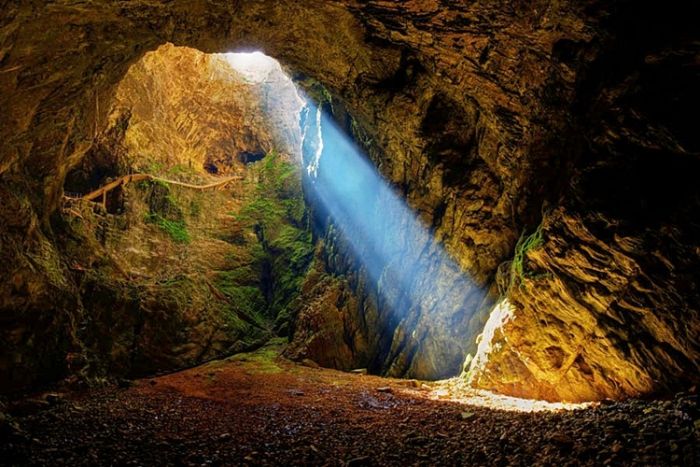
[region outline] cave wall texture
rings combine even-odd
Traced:
[[[697,225],[700,192],[694,179],[699,147],[692,116],[698,105],[698,40],[687,3],[660,9],[633,2],[517,2],[425,0],[405,1],[154,1],[59,2],[0,1],[0,214],[0,334],[4,342],[0,363],[2,375],[22,365],[21,385],[35,382],[61,359],[60,330],[75,318],[72,290],[52,240],[51,214],[58,208],[65,176],[83,157],[107,123],[108,105],[127,69],[145,53],[167,42],[216,53],[242,47],[260,48],[294,71],[320,81],[344,106],[371,140],[368,149],[375,164],[406,198],[475,283],[490,293],[490,301],[464,313],[485,322],[487,308],[505,294],[513,307],[494,334],[487,360],[469,371],[472,385],[514,395],[570,400],[622,397],[665,390],[698,380],[699,331],[697,277],[700,255]],[[377,330],[362,316],[371,300],[360,293],[361,276],[342,266],[355,298],[338,302],[331,314],[354,332],[344,340],[361,339],[373,354],[400,341],[381,366],[392,374],[422,377],[442,376],[445,361],[454,362],[477,350],[473,331],[446,351],[436,339],[410,340],[398,322]],[[520,235],[536,231],[542,234],[510,264]],[[351,261],[328,262],[330,269]]]
[[[108,103],[109,113],[106,125],[82,160],[67,176],[64,191],[76,193],[87,193],[104,183],[108,177],[114,178],[131,173],[148,173],[166,178],[179,175],[188,175],[192,178],[209,173],[241,176],[244,169],[239,156],[243,153],[259,153],[275,146],[286,152],[290,146],[284,139],[276,137],[265,123],[265,113],[261,103],[261,90],[259,86],[247,83],[243,77],[231,67],[223,55],[202,53],[194,49],[166,44],[148,53],[132,66],[118,85],[113,99]]]
[[[131,68],[119,85],[112,105],[117,108],[128,108],[131,114],[125,144],[135,169],[147,170],[154,160],[169,166],[181,165],[198,171],[207,169],[215,173],[224,173],[240,167],[237,156],[242,152],[259,152],[274,146],[272,137],[264,124],[264,114],[259,109],[258,90],[245,84],[243,77],[230,67],[223,56],[206,54],[193,49],[166,44],[147,54]]]
[[[238,156],[240,151],[256,152],[279,141],[264,121],[267,112],[260,97],[260,86],[246,82],[223,57],[168,44],[144,55],[119,83],[106,125],[81,162],[68,175],[65,186],[68,192],[85,194],[115,178],[136,172],[195,185],[217,182],[235,172],[242,180],[211,190],[198,190],[162,182],[133,182],[109,192],[104,210],[99,203],[66,200],[51,219],[55,264],[33,255],[34,269],[47,269],[62,277],[73,301],[67,309],[58,304],[55,311],[71,317],[44,330],[52,338],[50,354],[35,354],[33,346],[43,335],[30,314],[13,323],[21,338],[5,342],[4,353],[16,359],[2,385],[21,385],[27,377],[59,378],[65,375],[70,386],[181,369],[263,344],[273,336],[264,292],[281,301],[294,294],[291,286],[261,283],[276,271],[266,272],[264,262],[286,255],[285,245],[266,255],[251,226],[233,216],[245,209],[256,186]],[[267,202],[282,203],[273,192],[268,194]],[[208,173],[214,165],[218,176]],[[301,189],[295,191],[301,204]]]

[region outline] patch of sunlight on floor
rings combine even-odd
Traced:
[[[448,380],[438,381],[430,384],[431,390],[427,395],[428,399],[435,400],[454,402],[472,406],[489,408],[498,410],[530,413],[535,412],[550,412],[582,409],[592,406],[592,402],[582,403],[548,402],[543,400],[525,399],[497,394],[489,391],[472,388],[466,385],[462,378],[453,378]]]

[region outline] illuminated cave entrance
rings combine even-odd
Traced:
[[[663,9],[639,2],[523,2],[252,1],[82,2],[58,0],[49,2],[2,2],[0,21],[0,461],[4,465],[554,465],[698,465],[700,365],[700,188],[700,146],[693,122],[698,105],[698,41],[691,1]],[[571,403],[587,405],[581,410],[534,414],[511,413],[569,408]],[[669,400],[624,400],[659,395]]]
[[[122,270],[139,296],[131,305],[147,315],[145,327],[156,335],[137,344],[132,371],[137,375],[186,366],[258,346],[276,335],[289,339],[285,356],[333,368],[428,380],[459,376],[473,362],[483,362],[489,351],[487,343],[475,345],[492,302],[482,288],[448,255],[426,221],[406,203],[398,189],[383,178],[367,153],[382,157],[361,124],[321,84],[299,74],[292,79],[275,60],[259,52],[208,55],[193,49],[164,45],[133,65],[118,87],[110,111],[109,124],[83,162],[65,180],[65,207],[75,231],[91,239],[114,262],[101,268]],[[77,270],[87,270],[95,267],[77,246],[72,252]],[[159,336],[160,329],[178,332]]]
[[[601,381],[582,347],[547,331],[550,322],[523,306],[522,300],[537,300],[532,284],[550,272],[533,273],[529,254],[542,250],[542,225],[522,235],[509,262],[507,239],[501,242],[504,251],[481,271],[475,245],[466,250],[445,227],[459,225],[465,213],[477,219],[484,200],[443,200],[428,209],[389,174],[379,135],[322,84],[260,52],[210,54],[166,43],[134,64],[115,89],[106,128],[97,135],[88,153],[65,179],[63,210],[67,232],[62,247],[77,278],[87,316],[97,316],[82,328],[94,359],[108,364],[107,374],[136,377],[185,368],[254,349],[278,338],[286,359],[327,368],[423,381],[450,380],[448,394],[471,398],[480,393],[479,403],[495,403],[482,389],[533,400],[501,399],[499,403],[516,408],[551,407],[534,400],[583,402],[599,398],[617,382]],[[474,151],[463,129],[473,127],[472,116],[454,116],[454,103],[440,93],[430,98],[419,130],[429,143],[423,148],[434,172],[423,191],[458,178],[463,151]],[[94,337],[105,333],[104,327],[118,329],[107,345]],[[543,340],[529,338],[533,325],[541,329]],[[520,321],[508,297],[520,299]],[[623,391],[643,391],[631,386]]]

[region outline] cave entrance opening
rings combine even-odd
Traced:
[[[117,89],[108,126],[82,164],[67,177],[66,191],[78,192],[141,174],[148,178],[135,183],[124,183],[102,197],[119,195],[121,219],[101,220],[100,240],[105,253],[151,295],[172,297],[162,316],[180,316],[187,311],[191,325],[180,337],[195,350],[185,358],[188,364],[255,345],[275,335],[289,336],[291,356],[308,358],[340,369],[366,368],[375,373],[435,380],[460,374],[476,349],[472,339],[484,329],[478,310],[486,307],[486,293],[451,257],[424,218],[377,169],[381,158],[380,135],[375,135],[321,84],[306,77],[293,81],[278,62],[260,52],[209,54],[169,44],[147,54],[129,70]],[[318,292],[319,287],[341,287],[346,300],[331,304],[342,317],[339,324],[324,315],[328,303],[313,303],[303,290]],[[198,334],[211,330],[206,339]]]
[[[344,277],[357,305],[342,308],[343,323],[333,323],[335,330],[320,330],[326,343],[333,335],[333,345],[314,345],[313,339],[291,339],[292,354],[306,356],[327,365],[345,368],[366,367],[376,373],[434,379],[459,375],[477,350],[470,340],[482,331],[484,325],[478,314],[486,299],[486,291],[470,277],[463,267],[455,262],[432,231],[429,222],[410,206],[396,185],[389,182],[377,168],[381,159],[381,147],[373,141],[382,135],[373,135],[332,92],[313,80],[302,79],[295,89],[303,103],[300,113],[302,184],[313,235],[323,241],[318,257],[324,262],[323,274]],[[231,54],[231,64],[240,67],[250,80],[258,79],[272,66],[265,62],[272,59],[259,52],[251,54]],[[307,305],[297,312],[295,328],[303,337],[327,318]]]

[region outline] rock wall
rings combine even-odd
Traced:
[[[260,85],[244,81],[221,56],[210,56],[196,50],[165,45],[134,64],[120,84],[110,107],[107,128],[100,133],[82,161],[67,177],[66,185],[72,197],[89,192],[115,178],[137,172],[201,186],[235,173],[242,179],[216,190],[202,191],[163,182],[132,183],[109,192],[104,210],[99,204],[65,199],[50,221],[52,247],[44,246],[52,256],[39,258],[38,267],[49,269],[62,288],[52,291],[71,295],[70,303],[39,296],[60,319],[40,325],[44,310],[35,311],[15,307],[4,330],[9,337],[2,351],[2,368],[8,375],[0,386],[5,391],[64,377],[75,383],[118,377],[128,377],[178,369],[260,345],[272,336],[277,312],[269,301],[276,299],[281,307],[296,296],[295,284],[279,284],[268,263],[290,255],[289,243],[296,247],[304,233],[287,224],[288,244],[266,239],[276,250],[268,253],[248,221],[235,218],[253,201],[258,176],[238,158],[241,152],[259,152],[271,147],[287,147],[268,122]],[[302,200],[299,186],[284,198]],[[275,193],[268,193],[269,202],[282,204]],[[297,260],[301,275],[307,263],[303,258]]]
[[[693,226],[696,190],[675,180],[697,157],[697,139],[688,128],[698,91],[689,85],[697,76],[697,47],[688,7],[682,4],[663,10],[629,2],[457,2],[434,0],[346,2],[332,0],[312,3],[287,1],[235,2],[193,1],[81,4],[59,1],[40,9],[31,2],[3,2],[0,23],[0,107],[7,110],[0,116],[2,203],[3,247],[2,297],[3,323],[14,322],[18,313],[63,319],[45,306],[48,294],[70,303],[73,291],[61,281],[62,266],[56,264],[48,218],[57,207],[65,175],[83,156],[107,121],[105,106],[130,64],[165,41],[218,53],[237,46],[260,47],[298,73],[314,77],[342,102],[369,139],[372,160],[430,226],[457,262],[482,288],[492,290],[499,265],[513,257],[518,237],[542,224],[542,243],[518,256],[521,285],[505,290],[515,310],[485,368],[473,368],[473,383],[479,386],[526,396],[570,399],[621,397],[697,380],[698,327]],[[647,218],[649,203],[662,201],[658,217]],[[474,347],[475,335],[469,335],[457,353]],[[395,329],[367,329],[362,332],[394,335]],[[660,190],[648,190],[660,175],[666,178]],[[413,343],[411,354],[421,355],[422,345]]]
[[[105,129],[101,131],[84,158],[67,176],[64,189],[71,193],[88,193],[108,180],[129,173],[145,173],[184,180],[194,179],[207,173],[242,175],[244,165],[239,161],[241,153],[249,152],[258,153],[273,145],[273,138],[269,128],[263,124],[264,114],[258,102],[258,89],[244,82],[244,78],[233,70],[223,56],[209,55],[193,49],[166,44],[146,55],[132,66],[118,85],[113,99],[106,103],[109,113]],[[245,126],[245,122],[254,119],[253,126]]]
[[[686,125],[700,96],[693,83],[698,71],[698,48],[690,28],[677,11],[661,13],[634,7],[624,10],[627,20],[617,19],[618,37],[600,55],[578,87],[578,100],[573,108],[580,116],[582,137],[586,144],[557,203],[545,208],[541,224],[542,241],[521,250],[523,266],[506,294],[513,307],[511,315],[496,332],[486,364],[474,368],[471,383],[506,393],[555,400],[594,400],[677,390],[697,383],[700,338],[697,280],[699,259],[696,220],[699,214],[698,193],[693,174],[698,170],[698,141]]]
[[[189,367],[216,357],[244,350],[264,343],[271,336],[266,319],[256,310],[229,296],[228,292],[246,286],[251,292],[259,289],[260,274],[256,257],[251,253],[258,243],[254,237],[240,241],[235,234],[245,237],[245,231],[226,215],[241,208],[240,196],[230,190],[203,193],[180,187],[161,184],[142,183],[127,186],[122,193],[124,208],[119,214],[106,214],[90,202],[76,203],[64,209],[62,218],[54,222],[58,250],[69,271],[65,279],[76,287],[78,302],[75,308],[65,310],[74,320],[69,327],[76,333],[63,363],[57,362],[56,369],[64,368],[68,381],[77,383],[105,378],[139,376]],[[234,283],[227,279],[242,266],[248,269],[249,275]]]
[[[119,85],[112,105],[117,108],[129,108],[132,114],[125,142],[131,159],[130,164],[137,171],[152,171],[154,163],[171,167],[178,166],[184,170],[206,171],[217,174],[240,170],[239,155],[245,152],[265,152],[275,146],[272,136],[259,103],[259,89],[246,83],[244,78],[231,68],[223,56],[205,54],[196,50],[167,44],[147,54],[131,68]]]

